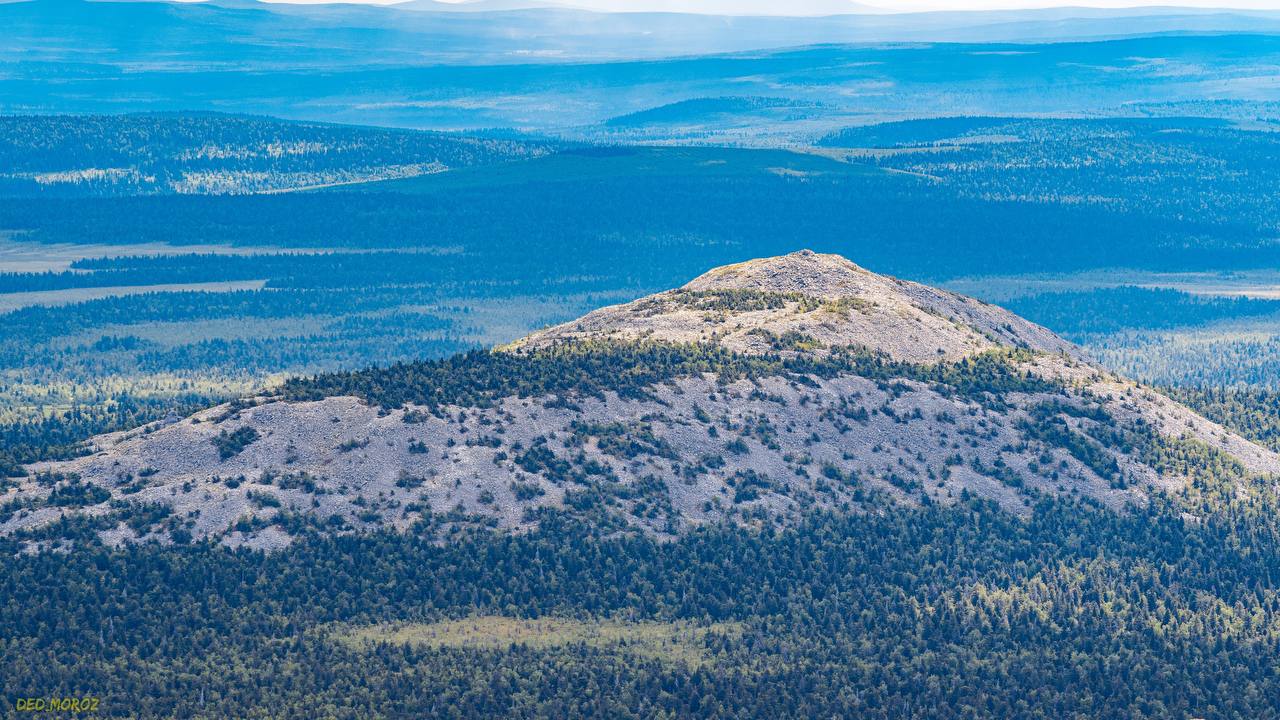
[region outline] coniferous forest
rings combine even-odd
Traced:
[[[411,536],[312,537],[272,556],[213,547],[82,548],[71,554],[18,555],[5,569],[4,693],[101,696],[103,715],[126,717],[800,717],[827,716],[904,717],[1271,717],[1276,709],[1277,529],[1273,515],[1227,509],[1190,529],[1174,509],[1156,506],[1122,515],[1083,504],[1047,503],[1022,520],[975,500],[960,506],[842,517],[823,516],[782,532],[709,528],[668,544],[635,537],[609,537],[587,526],[551,522],[534,534],[516,537],[480,531],[438,541],[428,526]],[[354,645],[342,639],[353,627],[490,615],[734,625],[735,632],[703,636],[695,659],[574,642],[548,647],[512,646],[480,651],[383,641]]]

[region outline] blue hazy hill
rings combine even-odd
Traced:
[[[814,105],[782,98],[757,96],[745,97],[731,97],[695,98],[670,103],[657,107],[616,116],[606,121],[606,126],[619,128],[678,123],[690,123],[711,121],[727,116],[783,110],[801,111]]]
[[[655,58],[827,43],[921,41],[976,42],[1014,42],[1112,38],[1160,33],[1265,32],[1280,30],[1280,13],[1233,11],[1210,12],[1171,8],[1108,10],[1073,8],[1029,11],[851,14],[823,17],[738,17],[669,13],[603,13],[558,6],[524,7],[517,3],[481,3],[470,13],[441,2],[416,2],[387,7],[352,4],[297,5],[238,0],[197,3],[149,2],[87,2],[83,0],[29,0],[0,5],[8,41],[0,51],[0,58],[41,62],[103,62],[149,68],[257,63],[273,66],[421,63],[475,63],[521,58],[532,60]]]
[[[1116,113],[1135,103],[1163,103],[1201,96],[1208,86],[1219,100],[1276,101],[1280,90],[1267,80],[1280,59],[1280,37],[1269,35],[1164,35],[1093,42],[896,44],[831,44],[776,50],[606,62],[551,62],[575,57],[573,33],[554,36],[558,48],[491,36],[508,21],[576,11],[524,11],[508,13],[414,13],[374,8],[273,9],[136,3],[72,3],[39,0],[0,5],[0,18],[10,39],[0,49],[6,75],[0,82],[0,113],[226,110],[298,119],[452,130],[510,127],[544,131],[601,127],[608,119],[670,105],[658,115],[698,110],[697,98],[764,97],[807,106],[834,131],[856,116],[863,122],[938,115]],[[582,40],[625,50],[596,24],[634,22],[608,15],[588,14],[592,29]],[[677,33],[644,46],[657,54],[663,41],[690,48],[713,47]],[[666,20],[683,28],[708,19],[671,16]],[[407,20],[397,28],[375,24],[403,15]]]

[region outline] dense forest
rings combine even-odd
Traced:
[[[1035,291],[1000,300],[1000,304],[1026,318],[1050,328],[1083,347],[1087,353],[1113,371],[1130,378],[1157,385],[1199,389],[1255,387],[1274,390],[1280,388],[1280,337],[1275,333],[1280,303],[1266,292],[1268,280],[1258,280],[1253,291],[1262,297],[1187,292],[1170,288],[1125,286],[1090,287],[1082,281],[1083,289]],[[1200,280],[1210,289],[1214,280]]]
[[[6,602],[0,610],[0,690],[6,697],[95,696],[103,717],[637,717],[1007,717],[1012,718],[1275,717],[1279,531],[1274,514],[1224,510],[1192,525],[1159,503],[1124,515],[1072,502],[1044,503],[1022,520],[975,501],[948,509],[930,507],[838,517],[821,515],[790,531],[710,527],[673,542],[604,535],[588,526],[551,522],[527,536],[467,532],[438,545],[428,525],[415,534],[325,538],[313,534],[272,555],[207,546],[107,548],[90,544],[71,554],[16,555],[0,574]],[[698,663],[623,645],[522,645],[474,650],[383,642],[361,646],[342,640],[351,629],[378,622],[424,622],[475,615],[738,624],[738,633],[705,635]]]
[[[1280,339],[1275,333],[1274,319],[1264,318],[1255,323],[1235,323],[1166,330],[1127,330],[1105,335],[1087,337],[1086,349],[1099,361],[1120,374],[1155,385],[1198,388],[1256,388],[1275,390],[1280,388]]]

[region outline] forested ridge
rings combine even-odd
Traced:
[[[1245,129],[1228,118],[1192,116],[1077,118],[937,117],[848,128],[824,138],[823,144],[848,147],[911,148],[918,152],[879,154],[872,160],[879,165],[937,177],[964,196],[1043,203],[1077,203],[1133,209],[1159,216],[1275,228],[1276,199],[1274,194],[1277,145],[1273,134]],[[1163,112],[1178,112],[1177,104]]]
[[[534,156],[550,151],[547,144],[426,132],[308,122],[290,122],[267,117],[210,113],[150,113],[121,115],[0,115],[0,195],[73,197],[181,193],[246,193],[411,175]]]
[[[776,353],[757,357],[740,354],[713,343],[591,340],[561,343],[545,348],[516,352],[476,350],[443,359],[418,361],[358,371],[329,373],[306,378],[292,378],[283,385],[280,395],[287,400],[310,400],[339,395],[352,395],[390,408],[410,403],[435,407],[446,404],[484,406],[504,397],[553,394],[596,397],[610,391],[625,397],[645,396],[653,384],[699,374],[714,374],[722,384],[740,378],[783,376],[807,383],[805,376],[829,377],[852,374],[879,380],[912,379],[936,383],[968,395],[988,394],[988,401],[999,402],[998,393],[1010,391],[1032,392],[1053,387],[1052,382],[1033,376],[1015,362],[1033,357],[1033,351],[1012,349],[994,350],[955,362],[924,365],[896,361],[881,353],[858,347],[835,348],[824,357],[802,353]]]
[[[161,401],[141,402],[128,396],[118,397],[99,404],[75,407],[40,418],[16,420],[0,423],[0,485],[6,477],[26,475],[23,464],[39,461],[74,457],[85,452],[85,441],[95,435],[134,428],[164,417],[171,413],[190,412],[208,405],[208,399],[196,394]]]

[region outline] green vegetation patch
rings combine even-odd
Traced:
[[[762,337],[768,342],[771,349],[775,351],[785,351],[808,352],[824,348],[824,344],[811,336],[796,330],[787,330],[780,334],[761,328],[753,328],[747,334]]]
[[[226,460],[240,453],[249,445],[259,438],[259,434],[253,427],[245,426],[231,432],[224,430],[210,440],[217,449],[221,460]]]
[[[1087,436],[1070,428],[1065,416],[1072,416],[1100,423],[1112,423],[1113,419],[1100,408],[1084,410],[1059,403],[1046,403],[1035,407],[1030,413],[1031,420],[1018,423],[1018,427],[1026,436],[1064,450],[1099,476],[1108,481],[1116,488],[1123,488],[1126,484],[1119,465],[1114,457]]]
[[[746,312],[783,309],[789,304],[799,304],[801,311],[811,311],[821,306],[821,300],[812,296],[797,292],[777,292],[748,289],[731,289],[700,291],[682,290],[673,291],[672,296],[682,306],[697,310],[712,311]]]
[[[588,423],[574,420],[571,424],[572,435],[568,444],[573,447],[581,447],[590,437],[595,439],[601,451],[609,455],[630,460],[642,455],[650,455],[674,460],[678,459],[678,455],[665,440],[655,435],[650,423],[645,422],[624,424],[620,422],[604,423]]]
[[[629,654],[671,663],[681,663],[697,668],[715,660],[708,638],[715,636],[732,638],[741,635],[741,623],[726,622],[703,625],[685,622],[629,621],[610,619],[578,619],[563,617],[524,619],[491,615],[484,615],[429,623],[391,623],[349,628],[339,635],[340,641],[361,648],[385,643],[435,649],[456,649],[476,651],[508,651],[519,647],[542,651],[577,646]]]

